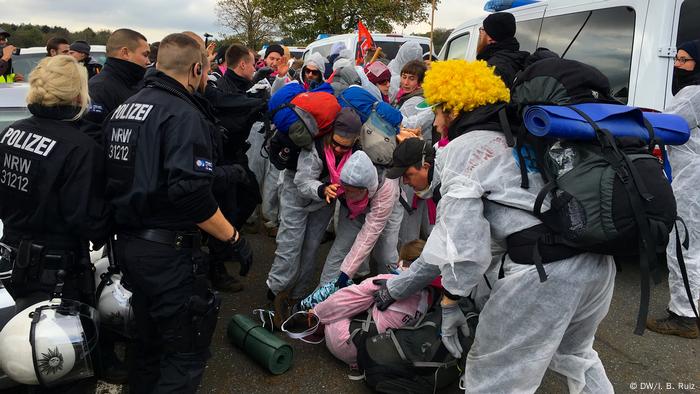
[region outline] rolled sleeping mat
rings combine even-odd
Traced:
[[[644,117],[650,123],[654,131],[655,138],[667,145],[681,145],[688,141],[690,134],[690,130],[686,121],[681,117],[676,115],[644,112],[637,108],[622,105],[590,103],[571,106],[583,112],[598,124],[600,128],[609,130],[616,137],[633,137],[640,138],[648,143],[650,139],[648,131],[644,124]],[[534,136],[578,140],[592,140],[596,138],[593,127],[573,109],[563,106],[553,106],[538,105],[528,107],[523,116],[525,127]]]
[[[293,359],[293,351],[291,346],[282,340],[273,335],[266,329],[246,316],[241,314],[235,314],[229,322],[227,329],[227,335],[230,341],[236,346],[240,348],[249,356],[266,369],[273,374],[278,375],[284,373],[291,367]]]

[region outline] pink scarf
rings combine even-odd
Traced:
[[[325,145],[324,148],[324,153],[331,183],[336,184],[340,184],[340,174],[345,162],[349,159],[352,154],[352,150],[348,150],[343,156],[337,166],[335,165],[336,159],[332,147]],[[346,199],[346,203],[350,212],[349,218],[354,219],[364,212],[369,202],[368,193],[365,193],[364,198],[358,201],[353,201],[347,198]],[[341,185],[336,192],[338,198],[345,192]]]
[[[351,220],[355,218],[364,212],[369,202],[368,193],[366,190],[363,199],[354,201],[349,199],[346,196],[346,203],[350,212],[349,217]]]
[[[448,137],[442,137],[438,142],[438,147],[440,147],[441,148],[446,146],[449,142],[449,141]]]
[[[331,184],[340,184],[340,174],[343,167],[346,162],[352,154],[352,150],[348,150],[343,156],[340,161],[336,167],[336,158],[332,147],[328,145],[324,145],[324,153],[329,174]],[[337,197],[344,193],[344,189],[340,185],[336,191]]]

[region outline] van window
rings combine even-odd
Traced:
[[[329,44],[328,44],[315,47],[311,49],[311,53],[320,53],[323,57],[327,58],[329,55],[333,45],[333,43]]]
[[[630,7],[614,7],[544,18],[541,32],[537,46],[547,48],[565,58],[576,60],[589,64],[599,69],[610,80],[613,96],[625,103],[627,103],[634,33],[635,11]]]
[[[382,48],[382,52],[385,57],[390,60],[393,60],[396,56],[400,47],[407,41],[415,41],[410,39],[405,41],[387,41],[375,40],[375,45]],[[421,43],[420,45],[422,49],[421,55],[429,51],[429,45]],[[356,47],[356,53],[360,53],[360,44],[358,43]]]
[[[677,40],[677,46],[687,41],[700,39],[700,25],[698,22],[700,19],[700,1],[685,0],[681,6],[680,11],[679,24]]]
[[[516,38],[520,44],[520,50],[532,53],[537,49],[537,43],[541,25],[542,23],[542,18],[516,22]]]
[[[451,40],[447,45],[447,55],[445,60],[458,59],[466,59],[467,50],[470,36],[468,32]]]

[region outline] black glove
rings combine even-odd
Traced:
[[[236,242],[232,243],[232,251],[234,255],[238,257],[240,262],[241,266],[239,273],[240,276],[246,276],[250,269],[252,265],[253,261],[253,253],[251,248],[246,239],[239,235],[239,238]]]
[[[265,78],[266,78],[271,75],[274,71],[272,68],[268,67],[263,67],[256,71],[256,72],[253,77],[252,81],[253,85]]]
[[[372,283],[376,285],[380,286],[380,289],[374,292],[373,297],[376,306],[380,311],[384,311],[392,304],[396,301],[390,294],[388,289],[386,285],[387,281],[386,279],[375,279]]]

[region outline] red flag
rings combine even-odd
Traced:
[[[375,45],[371,35],[367,28],[363,24],[361,21],[358,21],[358,42],[360,47],[360,51],[357,55],[357,64],[362,64],[362,62],[367,53],[367,51]]]

